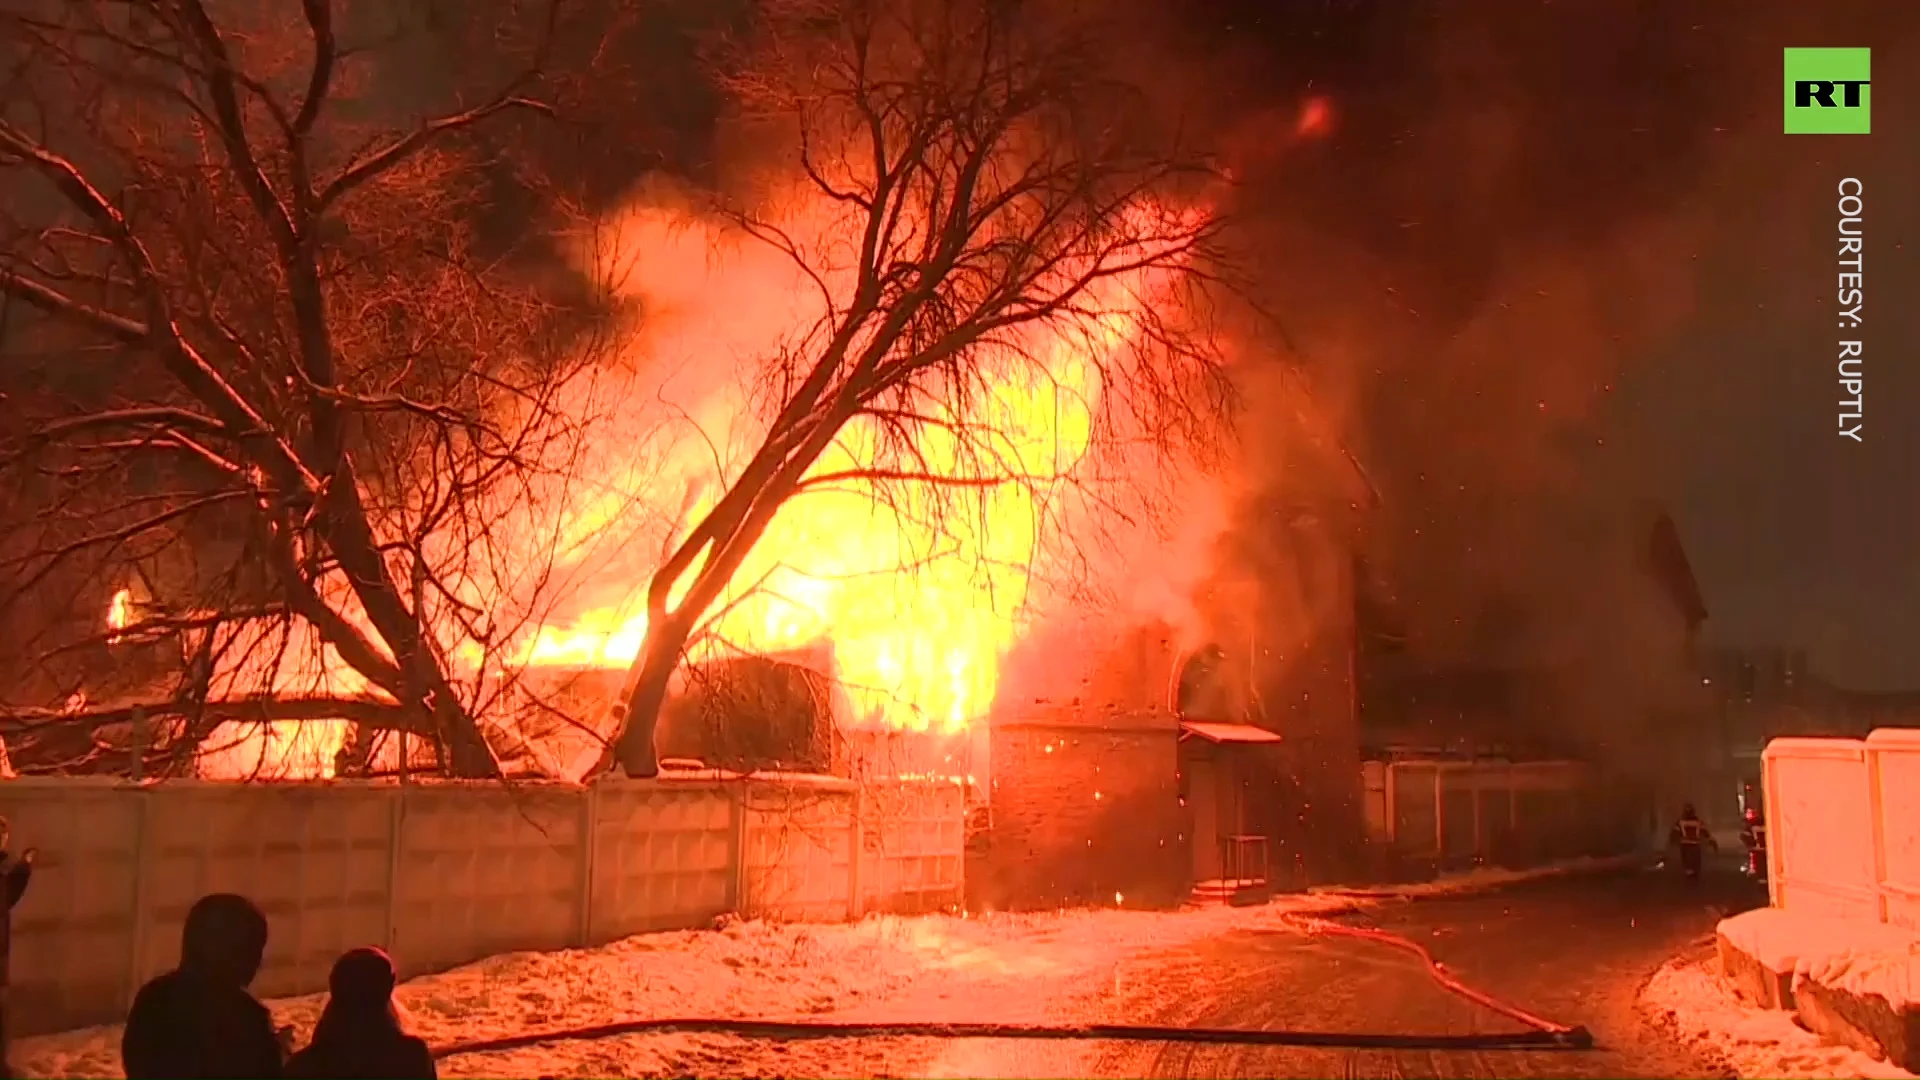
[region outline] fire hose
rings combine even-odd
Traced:
[[[1322,919],[1295,917],[1285,920],[1305,933],[1349,937],[1381,943],[1419,957],[1430,977],[1444,989],[1521,1024],[1527,1030],[1496,1034],[1408,1035],[1344,1032],[1233,1029],[1117,1024],[1045,1025],[982,1023],[774,1021],[712,1018],[682,1018],[629,1020],[572,1028],[539,1030],[434,1048],[435,1058],[504,1051],[557,1042],[586,1041],[633,1035],[676,1033],[702,1033],[784,1041],[875,1038],[988,1039],[1192,1043],[1366,1050],[1451,1051],[1544,1051],[1593,1049],[1595,1039],[1585,1027],[1561,1025],[1507,1004],[1460,981],[1419,942],[1381,930],[1348,926]]]

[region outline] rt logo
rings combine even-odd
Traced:
[[[1785,94],[1784,133],[1789,134],[1868,134],[1870,129],[1870,101],[1869,48],[1788,48],[1784,50],[1784,84]]]

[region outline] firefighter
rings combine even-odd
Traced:
[[[1745,812],[1741,837],[1747,849],[1747,873],[1752,877],[1764,879],[1767,875],[1767,829],[1758,809],[1750,807]]]
[[[1671,840],[1679,849],[1681,863],[1686,879],[1698,880],[1701,874],[1703,862],[1703,846],[1711,847],[1717,851],[1717,843],[1711,833],[1697,814],[1692,803],[1684,805],[1680,815],[1671,832]]]

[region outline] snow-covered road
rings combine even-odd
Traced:
[[[1105,985],[1128,959],[1241,929],[1280,925],[1285,916],[1353,906],[1348,898],[1307,896],[1256,908],[1161,912],[1105,910],[977,917],[874,917],[849,926],[732,922],[711,930],[642,935],[593,949],[507,955],[407,982],[397,994],[412,1029],[436,1045],[465,1043],[540,1029],[582,1027],[647,1017],[1031,1022],[1060,1018],[1085,991]],[[503,1053],[458,1055],[441,1063],[445,1076],[921,1075],[945,1073],[944,1046],[929,1039],[780,1044],[709,1035],[659,1034],[588,1041],[562,1041]],[[119,1077],[117,1025],[17,1041],[14,1064],[28,1076]],[[318,1015],[323,994],[271,1001],[276,1016],[305,1032]]]
[[[1225,1022],[1205,1015],[1207,1001],[1228,1009],[1300,990],[1269,984],[1286,976],[1275,956],[1333,951],[1363,966],[1384,964],[1379,945],[1304,941],[1288,919],[1367,908],[1383,900],[1330,894],[1285,897],[1268,906],[1160,912],[1104,910],[978,917],[874,917],[849,926],[730,922],[710,930],[642,935],[599,948],[502,956],[403,984],[397,995],[412,1029],[439,1047],[526,1033],[668,1017],[960,1023]],[[883,1038],[782,1042],[704,1034],[670,1033],[549,1042],[509,1051],[452,1055],[441,1062],[442,1076],[673,1077],[1088,1075],[1110,1065],[1129,1071],[1101,1044]],[[103,1027],[17,1041],[13,1063],[27,1076],[117,1077],[119,1028]],[[1308,1027],[1387,1030],[1395,1026],[1360,1000],[1346,1017],[1312,1015]],[[270,1002],[277,1016],[306,1034],[324,1001],[321,994]],[[1515,877],[1494,873],[1413,890],[1424,897],[1482,893]],[[1400,965],[1394,985],[1441,996],[1418,970]],[[1237,996],[1203,990],[1216,980],[1238,986]],[[1280,1012],[1252,1024],[1279,1027]]]

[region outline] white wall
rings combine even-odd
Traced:
[[[1920,930],[1920,728],[1877,729],[1864,740],[1840,738],[1782,738],[1770,740],[1763,755],[1763,781],[1769,837],[1769,881],[1773,906],[1816,914],[1872,920]]]
[[[1575,856],[1624,853],[1637,839],[1635,807],[1588,765],[1572,761],[1506,762],[1414,759],[1363,763],[1363,807],[1369,837],[1403,859],[1440,867],[1463,867],[1489,861],[1519,866]]]
[[[15,846],[41,852],[32,887],[14,915],[9,1024],[17,1035],[116,1019],[141,983],[174,964],[183,915],[195,899],[210,892],[241,892],[260,903],[273,924],[267,960],[255,989],[266,997],[316,991],[340,951],[367,943],[385,946],[408,977],[500,953],[597,944],[652,930],[698,927],[725,912],[794,920],[840,920],[875,910],[927,911],[961,904],[964,808],[960,785],[938,782],[868,785],[817,777],[702,777],[696,779],[610,780],[589,786],[335,783],[231,784],[190,781],[141,786],[110,780],[28,778],[0,781],[0,814],[12,821]]]

